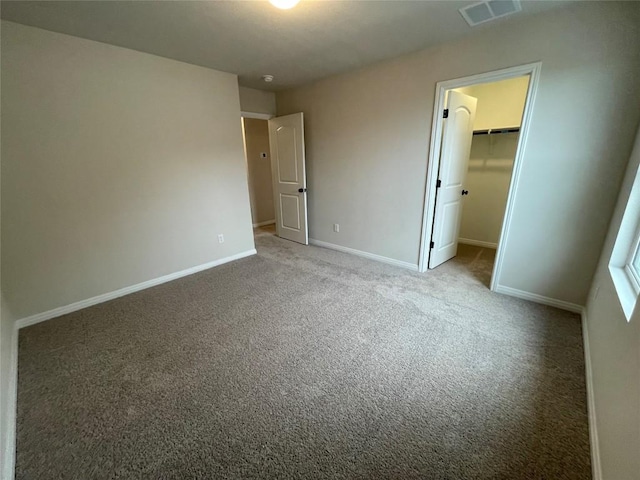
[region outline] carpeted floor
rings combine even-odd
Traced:
[[[457,479],[591,479],[581,326],[577,315],[492,293],[487,288],[493,259],[489,250],[461,246],[459,257],[424,275],[320,248],[301,246],[261,232],[257,237],[258,255],[30,327],[20,331],[19,366],[17,479]]]

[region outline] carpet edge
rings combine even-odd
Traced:
[[[584,306],[562,300],[544,296],[502,285],[497,285],[493,291],[502,294],[530,301],[537,303],[554,307],[575,313],[582,314]]]
[[[199,265],[133,285],[76,302],[16,320],[15,324],[17,329],[23,328],[48,320],[117,298],[149,288],[165,283],[237,260],[253,255],[257,254],[257,250],[254,248],[233,255]]]
[[[414,271],[418,271],[418,265],[412,263],[399,260],[364,251],[351,248],[315,239],[309,237],[309,244],[316,246],[349,254],[392,265]]]

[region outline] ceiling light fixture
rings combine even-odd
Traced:
[[[262,78],[263,81],[268,83],[272,82],[274,78],[273,75],[265,74],[267,75],[263,75]]]
[[[290,9],[297,5],[298,4],[300,0],[269,0],[270,3],[274,6],[280,9],[287,10],[285,9]]]

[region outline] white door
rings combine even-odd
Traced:
[[[468,193],[464,188],[468,166],[476,109],[477,99],[455,91],[449,91],[447,105],[448,115],[444,122],[443,136],[439,167],[438,186],[436,196],[435,212],[429,261],[429,268],[433,268],[454,257],[457,253],[458,239],[462,210],[462,196]]]
[[[268,120],[271,154],[274,199],[276,214],[276,233],[280,237],[308,245],[307,204],[304,136],[303,113],[297,113]]]

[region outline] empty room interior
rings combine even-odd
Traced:
[[[379,479],[640,480],[640,147],[640,2],[492,0],[481,1],[0,1],[0,237],[0,479]]]

